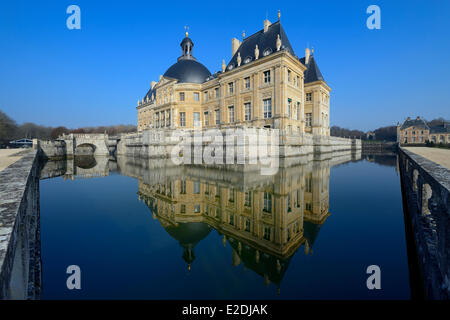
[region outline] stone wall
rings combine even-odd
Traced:
[[[401,175],[402,193],[405,210],[405,225],[410,227],[416,248],[419,271],[423,280],[423,285],[426,296],[430,299],[450,299],[450,238],[449,234],[450,226],[450,170],[443,167],[411,152],[400,148],[399,153],[399,167]]]
[[[33,143],[36,145],[35,148],[40,148],[42,152],[40,153],[44,158],[51,159],[61,159],[65,158],[67,154],[67,150],[65,141],[59,140],[35,140],[37,141]]]
[[[387,151],[396,152],[397,150],[397,142],[377,141],[376,142],[370,141],[371,142],[364,141],[362,144],[362,151],[365,153],[383,153]]]
[[[38,150],[33,149],[21,159],[0,172],[0,299],[35,299],[40,297],[41,286],[40,225],[39,194],[39,163]]]
[[[361,140],[327,136],[314,136],[310,134],[301,134],[294,132],[288,132],[284,130],[279,130],[279,156],[282,158],[302,156],[315,153],[327,153],[344,151],[361,150]],[[178,142],[171,139],[176,130],[170,129],[151,129],[136,133],[123,135],[117,145],[117,155],[131,156],[141,158],[166,158],[170,157],[172,149]],[[256,144],[258,140],[249,138],[244,144],[248,147]],[[269,135],[274,132],[274,129],[265,129],[258,129],[266,131]],[[248,152],[249,148],[246,148],[245,160],[252,156]],[[236,147],[234,153],[236,154],[241,151]],[[221,129],[222,134],[225,138],[225,130]],[[187,130],[184,132],[195,132]]]

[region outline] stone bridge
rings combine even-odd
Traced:
[[[66,147],[66,156],[81,155],[92,154],[96,156],[107,156],[110,154],[109,149],[109,138],[107,134],[67,134],[59,137],[58,140],[64,140]]]

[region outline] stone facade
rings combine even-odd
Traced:
[[[401,126],[398,122],[397,129],[397,142],[403,145],[414,144],[425,144],[427,141],[435,143],[450,144],[450,127],[447,121],[443,121],[442,125],[436,126],[429,126],[426,121],[422,119],[418,116],[417,118],[413,120],[409,117],[408,117]]]

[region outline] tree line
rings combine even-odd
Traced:
[[[15,120],[14,120],[1,110],[0,111],[0,143],[5,143],[15,139],[27,138],[31,139],[35,138],[44,140],[57,139],[61,134],[78,133],[106,133],[110,135],[125,133],[136,132],[136,125],[122,125],[124,124],[110,126],[84,127],[74,129],[70,129],[63,126],[55,127],[45,126],[39,125],[29,122],[18,125]]]
[[[332,126],[330,129],[330,135],[340,137],[355,137],[360,138],[363,140],[367,139],[366,132],[359,130],[352,130],[344,128],[337,126]],[[397,141],[397,126],[385,126],[374,130],[375,135],[375,139],[381,141]],[[425,121],[430,127],[437,126],[442,126],[447,120],[441,117],[440,118],[434,119],[430,121]]]

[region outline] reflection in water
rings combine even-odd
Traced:
[[[178,241],[183,250],[183,258],[189,271],[195,258],[195,246],[214,229],[222,236],[223,246],[228,242],[232,248],[232,265],[237,266],[243,264],[245,268],[253,270],[263,278],[265,284],[274,283],[279,286],[288,267],[292,256],[303,243],[305,255],[312,254],[314,242],[318,235],[320,228],[329,215],[329,192],[330,160],[316,161],[305,160],[305,164],[282,168],[274,176],[261,176],[258,170],[246,172],[246,166],[236,166],[224,168],[208,168],[189,166],[170,166],[167,161],[150,160],[145,162],[127,158],[119,158],[117,164],[122,174],[133,176],[138,179],[138,198],[148,206],[154,219],[157,219],[168,234]],[[76,157],[72,165],[65,165],[69,169],[61,175],[65,178],[87,178],[109,173],[108,158]],[[349,156],[333,161],[344,162],[348,160]]]
[[[94,168],[97,164],[95,157],[91,155],[83,155],[79,156],[75,156],[74,161],[75,166],[82,169],[90,169]]]
[[[330,168],[337,165],[360,161],[362,155],[346,153],[326,159],[315,160],[309,157],[297,158],[290,164],[280,168],[276,175],[263,176],[258,169],[238,165],[218,167],[186,166],[174,166],[167,160],[139,160],[125,157],[113,158],[99,157],[94,159],[82,158],[55,162],[47,162],[41,172],[41,179],[61,176],[65,179],[77,180],[87,178],[108,176],[112,171],[137,179],[137,199],[146,205],[151,215],[162,227],[169,236],[176,240],[181,248],[181,253],[171,250],[163,253],[180,260],[188,275],[199,269],[203,272],[205,267],[198,263],[204,251],[199,250],[200,244],[210,241],[231,248],[228,260],[231,266],[241,266],[244,270],[253,270],[261,284],[273,284],[278,292],[294,257],[312,257],[316,255],[314,246],[322,228],[330,216]],[[107,204],[103,198],[98,199],[99,206],[113,216],[114,209]],[[392,161],[381,157],[371,157],[366,160],[392,165]],[[155,243],[142,242],[142,246],[155,247]],[[71,184],[75,189],[78,185],[86,188],[87,184]],[[205,273],[203,281],[212,281]],[[114,179],[107,185],[114,189]],[[93,217],[96,209],[85,216]],[[329,245],[333,242],[323,233]],[[220,237],[210,235],[217,232]],[[157,260],[152,260],[152,264],[157,264]],[[123,223],[130,223],[125,220],[119,220]],[[168,274],[174,276],[172,269]],[[171,283],[176,289],[177,283]],[[127,210],[125,206],[119,211]],[[222,259],[210,257],[218,261]],[[105,241],[112,240],[106,237]]]

